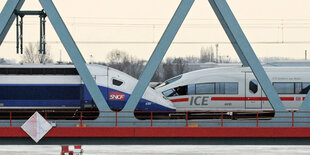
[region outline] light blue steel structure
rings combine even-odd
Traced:
[[[253,73],[257,79],[266,95],[272,106],[276,112],[283,111],[287,111],[283,104],[271,83],[271,82],[259,61],[252,48],[249,42],[243,32],[238,22],[234,16],[226,1],[227,0],[209,0],[210,3],[221,24],[237,52],[240,59],[242,63],[247,62],[245,66],[249,65]]]
[[[244,54],[235,37],[236,37],[232,31],[232,29],[230,29],[225,20],[224,17],[225,14],[220,13],[226,10],[220,10],[215,4],[215,3],[210,1],[210,3],[222,26],[234,48],[241,61],[243,66],[245,67],[249,67],[248,61],[244,55]],[[232,13],[231,11],[230,13]]]
[[[225,31],[233,45],[244,66],[249,66],[260,83],[264,91],[276,112],[285,111],[286,110],[259,61],[236,19],[225,0],[209,0],[211,5],[222,25]],[[152,77],[177,33],[185,18],[194,2],[194,0],[182,0],[180,4],[153,53],[148,63],[143,71],[135,88],[123,111],[133,111],[137,105],[148,85]],[[54,5],[52,0],[39,0],[63,44],[91,95],[100,111],[111,111],[103,96],[97,86],[86,65],[85,61]],[[0,46],[15,18],[14,10],[19,10],[25,0],[8,0],[0,16]],[[113,122],[115,118],[100,118],[93,121],[88,121],[87,126],[114,126],[117,122]],[[183,126],[188,123],[183,120],[166,120],[172,122],[164,125],[159,121],[153,120],[153,126]],[[119,124],[119,126],[149,126],[150,120],[135,120],[137,123],[127,123]],[[310,103],[310,93],[308,93],[307,97],[300,109],[305,110],[310,110],[309,101]],[[202,126],[221,126],[217,119],[212,123],[199,124]],[[265,121],[260,121],[262,126],[277,126],[280,124],[271,124],[269,119]],[[119,117],[118,122],[125,122],[136,118],[133,118]],[[112,121],[110,124],[100,125],[94,121]],[[254,121],[250,123],[240,123],[244,126],[255,126],[256,122]],[[75,126],[75,122],[70,121],[64,126]],[[235,122],[236,120],[223,120],[226,122]],[[248,122],[248,120],[238,120],[241,122]],[[289,126],[292,124],[283,124],[283,126]],[[116,116],[113,112],[109,116]],[[14,125],[18,126],[21,125],[17,123]],[[234,123],[236,125],[240,126],[240,124]]]
[[[133,111],[142,97],[148,85],[161,62],[171,44],[177,33],[182,24],[190,9],[194,2],[194,0],[182,0],[179,6],[167,27],[148,62],[139,78],[138,82],[132,94],[126,104],[123,110],[126,111]]]

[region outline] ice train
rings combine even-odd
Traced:
[[[76,69],[73,65],[30,65],[0,65],[0,110],[54,110],[82,110],[86,111],[97,110],[96,106],[86,87],[83,83]],[[106,66],[98,65],[86,65],[111,109],[115,111],[121,110],[125,105],[137,82],[136,79],[120,71]],[[135,110],[138,111],[175,111],[173,104],[162,95],[151,88],[147,88],[142,98],[139,102]]]
[[[155,89],[163,94],[173,102],[177,111],[191,111],[195,112],[200,111],[224,112],[245,111],[258,111],[262,112],[267,111],[274,111],[266,96],[249,67],[243,67],[239,66],[237,67],[213,68],[200,70],[187,73],[177,76],[166,81],[159,85]],[[289,110],[298,110],[310,88],[310,67],[264,67],[265,70],[284,105]]]

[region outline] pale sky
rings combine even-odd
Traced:
[[[156,46],[153,42],[157,42],[160,38],[165,28],[181,0],[53,0],[56,6],[78,46],[86,61],[90,61],[90,55],[93,55],[93,61],[105,61],[107,53],[114,49],[122,50],[139,58],[148,59]],[[273,57],[278,56],[299,59],[304,59],[304,50],[310,50],[310,12],[309,8],[310,4],[310,0],[227,0],[230,6],[249,40],[252,44],[253,49],[259,57]],[[166,56],[199,56],[201,47],[213,46],[219,41],[219,53],[224,56],[229,55],[234,59],[238,58],[228,39],[209,4],[208,0],[196,0],[185,21],[168,51]],[[16,28],[14,23],[2,45],[0,47],[0,57],[20,61],[20,55],[16,55]],[[60,51],[62,51],[62,58],[67,61],[70,60],[52,27],[49,22],[47,25],[47,42],[54,60],[59,60]],[[25,46],[30,42],[39,42],[39,18],[35,17],[28,17],[24,19],[24,38]],[[42,8],[37,0],[26,0],[22,10],[41,10]],[[2,9],[7,0],[0,0],[0,9]]]

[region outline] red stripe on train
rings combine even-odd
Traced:
[[[247,101],[245,100],[250,101],[266,101],[268,100],[267,97],[212,97],[211,100],[214,101]],[[283,101],[294,101],[294,97],[281,97],[279,98]]]
[[[169,100],[172,102],[188,102],[190,100],[187,98],[178,98],[180,99],[175,99]]]
[[[260,100],[264,101],[268,101],[267,97],[213,97],[212,96],[211,101],[260,101]],[[170,101],[175,103],[176,102],[188,102],[189,100],[189,98],[181,98],[177,99],[171,99]],[[281,97],[279,98],[283,101],[294,101],[294,97]]]

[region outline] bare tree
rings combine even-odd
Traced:
[[[123,71],[124,71],[126,64],[128,65],[129,61],[129,55],[125,52],[121,51],[117,49],[115,50],[113,50],[109,53],[108,53],[107,57],[109,65],[110,66],[113,68]]]
[[[200,55],[200,62],[202,63],[211,62],[215,62],[215,59],[214,50],[212,46],[210,46],[205,48],[203,47],[201,48]]]
[[[11,60],[6,59],[4,58],[0,58],[0,64],[13,64],[15,63]]]
[[[174,70],[176,75],[182,74],[186,72],[188,64],[186,60],[180,57],[178,58],[174,58],[173,62],[174,66]]]
[[[32,43],[28,43],[30,44],[26,47],[24,52],[22,56],[22,61],[20,62],[25,63],[50,63],[54,62],[52,61],[50,53],[48,49],[46,50],[46,54],[40,54],[38,50],[39,49],[37,45],[36,48]]]
[[[168,58],[164,64],[163,62],[163,70],[164,68],[163,73],[164,76],[163,77],[164,79],[168,79],[173,77],[175,76],[174,72],[172,59],[170,59]]]
[[[145,61],[143,60],[137,59],[136,57],[130,56],[126,52],[118,50],[112,50],[108,55],[107,57],[108,61],[108,65],[113,68],[117,69],[126,73],[136,78],[138,78],[143,70]]]
[[[188,63],[199,63],[200,62],[200,58],[195,56],[187,56],[186,58],[185,56],[185,61]]]

